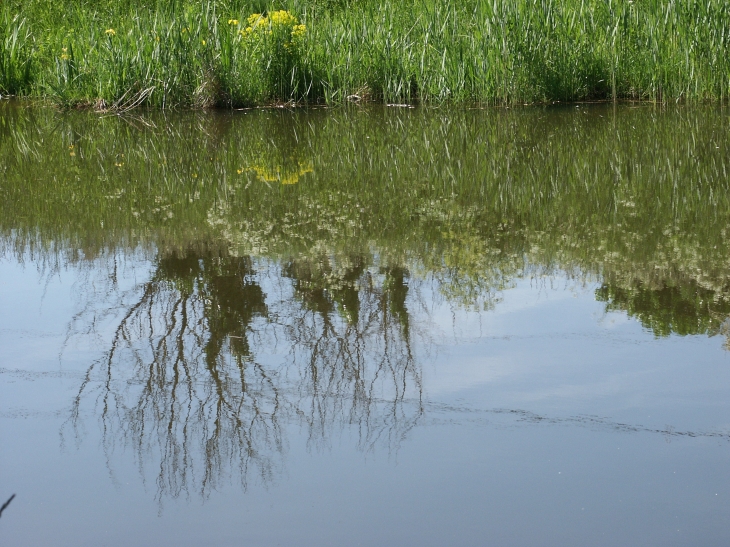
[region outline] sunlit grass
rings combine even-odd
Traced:
[[[655,101],[726,99],[730,85],[730,6],[722,0],[667,2],[655,0],[467,0],[463,2],[372,0],[355,1],[289,0],[278,2],[220,0],[157,2],[92,0],[67,6],[45,0],[15,1],[0,5],[0,92],[50,97],[61,104],[127,107],[143,104],[155,106],[241,106],[290,101],[340,103],[350,100],[360,101],[506,104],[595,99],[631,98]],[[245,40],[240,33],[251,14],[266,14],[286,10],[302,28],[295,51],[274,40]]]

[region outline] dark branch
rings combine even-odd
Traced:
[[[13,494],[0,508],[0,517],[1,517],[3,512],[10,504],[14,498],[15,496],[15,494]]]

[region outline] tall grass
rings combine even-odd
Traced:
[[[33,55],[30,45],[30,33],[26,20],[18,15],[12,15],[6,9],[0,16],[0,93],[18,94],[31,92],[32,86],[32,65]]]
[[[359,0],[219,0],[155,2],[93,0],[63,7],[46,0],[31,0],[23,3],[10,1],[0,6],[0,92],[49,97],[66,104],[185,106],[238,106],[283,101],[335,103],[360,99],[390,102],[445,102],[504,104],[622,98],[656,101],[726,99],[730,85],[730,5],[723,0],[462,0]],[[250,15],[271,13],[280,9],[289,10],[307,30],[295,53],[273,44],[243,39],[241,33]]]

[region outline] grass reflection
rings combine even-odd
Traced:
[[[728,182],[728,114],[721,108],[673,109],[607,107],[510,111],[391,111],[384,109],[297,112],[261,111],[238,114],[150,114],[137,118],[98,117],[85,113],[54,113],[4,104],[0,118],[1,230],[6,250],[52,252],[72,260],[94,258],[106,249],[143,247],[163,257],[214,244],[232,254],[288,262],[290,257],[345,256],[355,248],[391,258],[418,278],[435,278],[444,297],[459,305],[487,307],[517,278],[536,272],[562,271],[607,282],[612,288],[598,296],[611,302],[609,309],[632,307],[617,294],[684,286],[698,303],[691,314],[723,316],[728,295],[727,247],[730,206]],[[663,314],[654,313],[646,324],[658,335],[691,331],[655,324]],[[702,320],[693,332],[717,332],[717,320]]]

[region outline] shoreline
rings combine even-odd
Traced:
[[[97,108],[94,101],[69,105],[58,104],[48,97],[5,95],[0,94],[0,102],[8,101],[19,107],[42,108],[53,108],[63,112],[88,112],[120,116],[130,112],[207,112],[214,113],[271,110],[307,111],[312,110],[338,110],[344,108],[360,108],[364,109],[376,107],[407,110],[420,109],[434,110],[453,109],[465,111],[476,110],[512,110],[557,107],[569,107],[607,105],[624,106],[628,105],[665,108],[680,106],[693,107],[724,106],[730,104],[730,99],[702,99],[659,100],[627,98],[562,101],[552,101],[511,104],[497,104],[475,103],[470,104],[445,102],[436,104],[428,103],[417,103],[389,104],[374,100],[353,102],[349,101],[331,104],[319,103],[266,103],[253,106],[235,108],[223,105],[201,106],[174,106],[163,108],[147,105],[139,105],[129,109]]]

